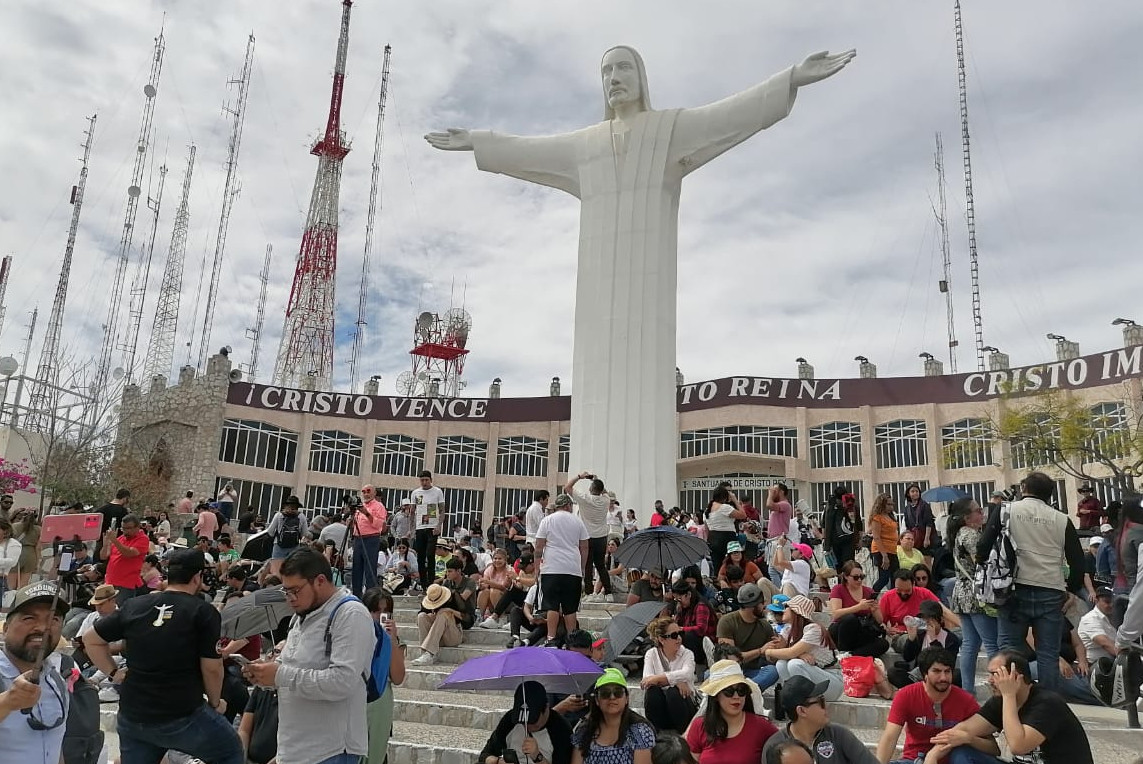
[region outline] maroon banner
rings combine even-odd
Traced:
[[[1132,347],[1074,359],[1006,370],[930,377],[802,380],[782,378],[737,376],[683,385],[678,388],[678,410],[682,412],[734,405],[763,405],[788,407],[831,408],[967,402],[1052,390],[1088,388],[1116,383],[1143,376],[1143,346]],[[430,399],[317,392],[240,382],[230,384],[227,403],[261,409],[378,420],[423,420],[519,422],[562,421],[570,419],[570,397]]]

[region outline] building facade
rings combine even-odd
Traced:
[[[120,436],[150,448],[161,441],[173,456],[172,494],[213,495],[228,481],[237,487],[241,503],[271,513],[289,493],[299,495],[308,512],[337,508],[343,496],[371,482],[389,507],[417,486],[417,473],[429,468],[450,503],[450,524],[481,525],[526,507],[536,489],[558,490],[569,473],[593,468],[568,463],[570,398],[407,398],[306,391],[233,380],[229,359],[216,355],[201,378],[186,369],[175,387],[156,379],[148,392],[128,387],[121,406]],[[944,375],[930,363],[926,377],[880,379],[865,370],[858,379],[817,379],[804,367],[798,379],[732,377],[678,386],[678,494],[662,500],[691,510],[705,507],[711,489],[724,478],[760,503],[768,486],[779,480],[817,509],[840,484],[854,492],[863,508],[880,492],[902,497],[907,485],[954,485],[984,501],[993,490],[1007,488],[1045,460],[1019,445],[994,441],[989,432],[1005,406],[1019,405],[1018,394],[1057,390],[1096,410],[1111,431],[1137,421],[1143,392],[1143,344],[1098,354],[1061,358],[1038,366],[1010,369],[994,358],[990,372]],[[1057,499],[1062,508],[1074,513],[1078,486],[1074,478],[1059,475]],[[652,508],[635,507],[643,525]]]

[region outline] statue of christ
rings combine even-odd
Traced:
[[[656,498],[671,506],[677,498],[676,335],[678,205],[683,177],[788,115],[799,88],[833,76],[856,56],[854,49],[835,55],[822,51],[755,86],[711,104],[691,109],[651,110],[644,61],[634,49],[620,45],[604,53],[600,70],[605,100],[604,121],[573,132],[549,136],[525,137],[460,129],[429,133],[425,138],[436,149],[473,151],[478,168],[562,190],[580,199],[581,211],[573,346],[570,472],[585,469],[601,477],[626,507],[634,508],[644,524]]]

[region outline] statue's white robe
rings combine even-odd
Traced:
[[[634,508],[645,526],[656,498],[669,506],[677,503],[676,321],[678,208],[682,179],[690,172],[788,115],[796,93],[789,69],[762,83],[710,105],[692,109],[645,111],[627,121],[611,120],[563,135],[522,137],[477,130],[471,133],[478,168],[563,190],[581,200],[581,212],[573,355],[570,470],[595,472],[618,497],[624,508]]]

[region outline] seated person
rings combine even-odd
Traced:
[[[1063,698],[1034,684],[1029,662],[1016,652],[1002,650],[988,663],[989,681],[993,695],[973,716],[931,737],[935,746],[924,764],[934,764],[947,758],[967,764],[1002,764],[992,736],[1002,731],[1015,761],[1042,764],[1093,764],[1092,748],[1083,726]]]
[[[412,661],[416,665],[429,665],[434,664],[441,647],[454,647],[463,643],[463,630],[471,628],[475,622],[476,583],[462,574],[462,563],[455,557],[448,561],[443,583],[430,586],[422,600],[422,610],[416,618],[420,633],[422,654]]]
[[[537,582],[538,578],[533,552],[527,552],[522,554],[513,567],[514,573],[510,587],[493,607],[491,615],[476,625],[480,628],[489,629],[499,629],[512,623],[511,619],[504,620],[505,614],[515,609],[522,609],[527,592]]]
[[[911,530],[907,530],[900,534],[897,551],[898,563],[900,568],[912,570],[915,566],[924,564],[924,555],[921,550],[916,548],[915,543],[915,533]]]
[[[920,563],[909,568],[913,574],[914,585],[928,590],[939,598],[939,582],[934,581],[932,572],[926,564]]]
[[[776,569],[782,571],[780,591],[790,597],[800,595],[809,597],[812,572],[810,561],[813,553],[809,545],[798,543],[790,543],[787,537],[783,536],[777,539],[774,549],[772,565]]]
[[[510,751],[515,753],[514,761],[521,762],[529,761],[541,764],[570,764],[572,757],[572,746],[571,729],[561,715],[550,708],[543,685],[535,681],[525,681],[518,686],[514,695],[513,707],[505,713],[478,756],[478,764],[506,764],[505,752]]]
[[[906,638],[901,651],[903,660],[897,661],[888,671],[888,678],[893,685],[899,688],[920,680],[920,672],[917,663],[917,658],[923,649],[935,646],[943,648],[957,658],[962,641],[958,635],[945,628],[941,603],[927,600],[920,603],[918,618],[923,621],[923,625],[917,625],[915,621],[909,621],[906,625]],[[958,667],[954,672],[954,683],[960,686],[960,672]]]
[[[642,681],[640,685],[645,693],[645,707],[647,719],[658,730],[672,730],[680,734],[685,732],[695,712],[695,705],[691,699],[694,692],[695,664],[694,654],[682,644],[682,633],[677,623],[670,616],[663,616],[651,621],[646,630],[653,646],[645,655]]]
[[[853,560],[843,563],[839,576],[840,582],[830,590],[828,606],[832,621],[828,631],[840,651],[848,652],[853,655],[879,657],[889,650],[889,643],[884,637],[884,629],[881,624],[882,616],[872,589],[864,584],[866,575],[861,564]]]
[[[684,581],[680,581],[671,586],[675,600],[674,617],[680,628],[682,635],[683,645],[689,649],[700,663],[706,663],[703,651],[704,638],[714,638],[716,634],[717,620],[713,609]]]
[[[715,588],[707,584],[699,565],[689,565],[681,570],[678,580],[689,584],[698,594],[700,598],[713,608],[717,610],[716,603],[718,593]]]
[[[419,575],[416,554],[410,550],[409,544],[406,539],[402,539],[398,542],[396,550],[390,557],[386,567],[386,585],[393,594],[402,594],[417,582]]]
[[[765,614],[768,601],[762,599],[759,587],[754,584],[745,584],[739,589],[737,599],[739,610],[720,617],[716,631],[718,643],[733,645],[741,651],[741,661],[744,674],[764,690],[778,682],[778,669],[763,658],[764,649],[784,646],[784,641],[777,637]]]
[[[278,709],[278,698],[276,689],[255,686],[252,690],[239,725],[238,732],[247,760],[253,764],[268,764],[275,759],[277,751]],[[284,642],[277,645],[271,655],[271,659],[276,659],[284,646]]]
[[[731,566],[741,568],[744,582],[755,583],[765,575],[755,563],[746,558],[743,545],[738,541],[732,541],[727,544],[725,557],[723,563],[718,572],[717,577],[719,588],[730,588],[727,572]]]
[[[587,715],[588,701],[584,695],[576,694],[548,693],[549,706],[564,719],[572,730]],[[565,649],[585,656],[602,667],[604,666],[606,638],[596,639],[588,630],[576,629],[566,635]]]
[[[1090,667],[1086,648],[1077,630],[1074,629],[1069,619],[1065,616],[1062,620],[1061,640],[1058,659],[1060,674],[1059,684],[1054,690],[1070,702],[1092,705],[1103,705],[1092,691],[1089,678]],[[1038,671],[1033,630],[1029,629],[1025,642],[1014,651],[1023,655],[1030,664],[1030,673],[1033,681],[1038,680]]]
[[[256,582],[250,579],[249,574],[249,569],[244,566],[234,566],[228,569],[226,576],[227,595],[230,592],[238,592],[245,596],[259,590]]]
[[[547,635],[546,618],[546,610],[542,605],[542,595],[538,581],[530,587],[525,597],[523,607],[512,607],[509,612],[509,618],[511,637],[507,645],[509,649],[522,645],[533,646],[545,640]],[[564,638],[566,631],[563,619],[560,619],[557,626],[557,640]],[[521,636],[522,631],[526,632],[525,636]]]
[[[422,586],[427,587],[431,583],[440,583],[444,576],[446,563],[453,557],[452,546],[447,540],[442,537],[438,537],[435,546],[435,555],[433,559],[433,581],[427,582],[422,582]]]
[[[927,589],[914,587],[912,570],[899,569],[894,574],[894,588],[887,590],[881,595],[878,605],[883,617],[883,623],[896,652],[903,652],[904,643],[907,639],[907,631],[904,619],[909,616],[918,617],[921,602],[927,600],[939,603],[939,599]],[[960,622],[958,617],[942,605],[942,613],[945,625],[949,627],[960,627]]]
[[[629,606],[642,602],[651,601],[664,601],[663,590],[664,572],[659,569],[650,569],[645,571],[643,577],[633,583],[630,588],[626,603]]]

